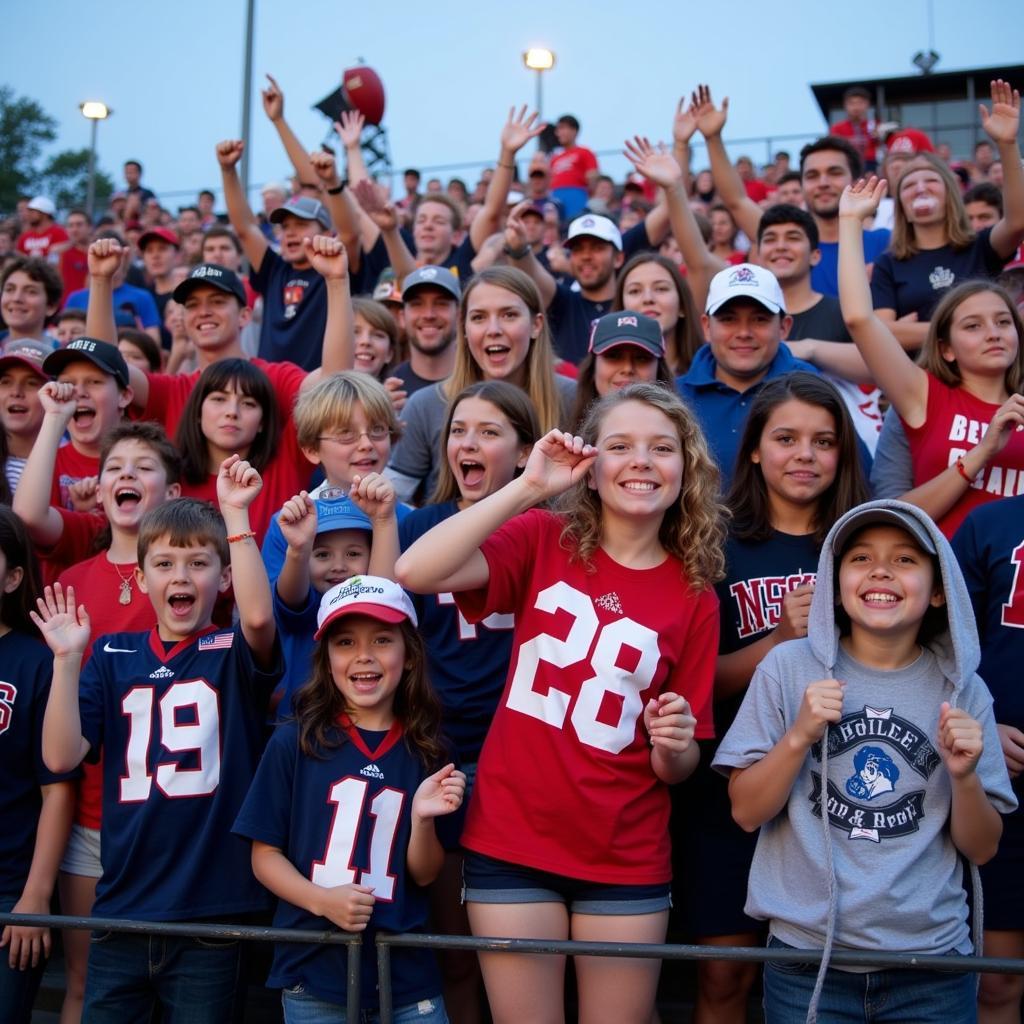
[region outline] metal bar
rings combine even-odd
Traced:
[[[380,1024],[392,1024],[393,1005],[391,981],[391,959],[390,952],[391,944],[379,942],[381,937],[378,933],[376,949],[378,966],[378,989]]]
[[[254,23],[254,8],[255,0],[247,0],[245,46],[242,91],[242,114],[240,135],[244,145],[241,161],[240,176],[244,195],[248,198],[250,158],[252,74]]]
[[[97,139],[97,118],[91,118],[91,137],[88,161],[86,210],[90,224],[93,223],[95,200],[95,174]]]
[[[346,1020],[352,1022],[359,1020],[361,1005],[361,971],[362,937],[360,933],[346,936],[349,942],[347,953],[347,991]]]

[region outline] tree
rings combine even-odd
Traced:
[[[0,86],[0,211],[12,212],[15,208],[18,197],[31,191],[37,179],[36,163],[45,144],[55,140],[57,123],[36,101],[22,97],[16,97],[10,86]]]
[[[38,178],[38,190],[53,200],[58,208],[85,207],[87,197],[89,148],[77,150],[65,150],[52,157],[46,164]],[[109,175],[97,169],[95,173],[95,208],[100,211],[105,208],[114,189],[114,183]]]

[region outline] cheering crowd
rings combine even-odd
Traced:
[[[146,185],[137,160],[100,218],[27,195],[0,228],[0,657],[1,911],[362,932],[362,1010],[378,1019],[376,934],[417,931],[525,938],[825,949],[818,963],[700,961],[694,1021],[741,1023],[760,979],[766,1021],[1019,1021],[1024,976],[858,968],[831,962],[832,950],[950,954],[1024,957],[1024,819],[1016,797],[1024,756],[1019,666],[1024,655],[1024,189],[1018,91],[994,80],[970,159],[909,124],[880,133],[865,89],[847,90],[844,119],[799,152],[758,168],[723,145],[730,103],[703,85],[676,107],[668,146],[632,137],[625,183],[603,174],[575,116],[560,117],[551,154],[530,146],[545,128],[524,106],[499,128],[497,159],[474,186],[406,173],[399,197],[371,177],[362,153],[363,116],[347,111],[336,126],[339,152],[308,150],[286,122],[283,90],[269,75],[262,102],[295,173],[252,208],[237,173],[243,142],[216,145],[226,215],[208,190],[174,215]],[[242,1020],[249,965],[237,941],[66,930],[62,937],[67,986],[61,1024]],[[565,958],[392,948],[395,1021],[563,1021]],[[257,982],[279,990],[286,1022],[345,1021],[345,948],[280,942]],[[657,959],[574,958],[579,1020],[650,1024],[663,964]],[[28,1022],[52,939],[46,928],[6,925],[0,967],[0,1019]],[[710,167],[693,174],[690,146],[700,132]]]

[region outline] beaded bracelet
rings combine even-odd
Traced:
[[[239,534],[228,536],[227,540],[229,544],[256,538],[256,533],[251,530]]]

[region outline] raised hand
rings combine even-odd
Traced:
[[[400,414],[408,398],[408,393],[405,389],[405,383],[400,377],[388,377],[383,383],[396,414]]]
[[[457,810],[463,802],[467,780],[464,773],[455,769],[455,765],[451,763],[422,781],[414,794],[411,810],[414,819],[431,819],[451,813]]]
[[[679,145],[687,145],[698,127],[697,118],[697,108],[693,98],[688,99],[684,96],[678,101],[676,113],[673,120],[673,141]]]
[[[74,413],[77,406],[77,399],[75,393],[75,386],[70,383],[63,383],[55,381],[48,381],[38,392],[39,398],[45,414],[53,414],[64,418],[65,422],[69,420]]]
[[[98,508],[98,476],[89,476],[76,481],[69,485],[69,497],[75,511],[90,512]]]
[[[349,497],[355,505],[363,511],[372,522],[387,520],[395,516],[396,504],[396,495],[392,483],[380,473],[371,473],[363,477],[357,475],[353,477],[349,493]]]
[[[505,233],[505,243],[510,249],[522,251],[528,244],[526,229],[522,217],[523,212],[533,204],[530,200],[525,200],[515,206],[509,213],[506,220]]]
[[[790,731],[799,742],[808,748],[821,739],[828,724],[839,722],[842,714],[843,694],[844,684],[835,679],[826,679],[810,683],[805,691],[796,720]]]
[[[268,72],[266,76],[268,84],[261,92],[264,110],[268,118],[274,123],[284,117],[284,98],[283,93],[275,79]]]
[[[345,148],[351,148],[358,147],[361,141],[362,132],[365,125],[365,119],[362,113],[355,111],[343,111],[340,116],[340,121],[334,123],[335,130]]]
[[[365,930],[372,914],[374,903],[373,889],[363,885],[349,884],[323,890],[317,905],[318,915],[326,918],[345,931],[354,932]]]
[[[544,500],[563,492],[584,478],[596,460],[598,453],[596,448],[584,442],[581,437],[554,429],[544,436],[533,447],[522,475],[522,480],[538,492],[539,500]]]
[[[688,702],[683,696],[668,692],[649,700],[644,710],[644,724],[650,739],[651,746],[659,749],[665,754],[680,754],[686,751],[693,740],[696,722]]]
[[[1012,395],[1002,404],[993,417],[979,447],[985,452],[986,464],[1004,449],[1014,432],[1024,430],[1024,396],[1018,393]]]
[[[728,97],[723,98],[721,107],[716,107],[712,98],[710,87],[705,84],[698,86],[691,98],[691,109],[696,120],[698,129],[705,138],[720,135],[723,130],[727,120],[729,102]]]
[[[514,153],[518,152],[526,143],[540,135],[546,126],[545,122],[535,123],[539,115],[536,111],[527,116],[527,106],[523,105],[517,113],[515,107],[510,108],[508,119],[502,129],[500,139],[502,147]]]
[[[338,181],[337,163],[333,154],[324,150],[318,150],[309,154],[309,161],[314,170],[324,187],[334,187]]]
[[[992,108],[990,113],[984,104],[978,105],[983,129],[995,143],[1016,143],[1019,129],[1021,100],[1019,91],[1000,79],[991,82],[991,90]]]
[[[94,278],[113,278],[120,268],[128,252],[127,248],[114,238],[103,238],[92,242],[89,246],[87,254],[88,274]]]
[[[236,166],[242,155],[244,148],[244,141],[236,139],[234,140],[225,140],[218,143],[216,147],[216,154],[218,162],[222,169],[228,170]]]
[[[858,219],[864,221],[874,216],[877,211],[878,205],[887,188],[887,180],[873,176],[862,178],[844,189],[839,201],[839,216]]]
[[[947,701],[941,704],[938,732],[938,747],[949,774],[955,779],[962,779],[973,773],[983,750],[983,727],[963,709],[952,707]]]
[[[248,462],[244,460],[236,453],[223,460],[218,473],[216,485],[219,506],[223,509],[246,510],[262,489],[263,482],[259,472]]]
[[[808,632],[808,617],[814,590],[814,584],[807,584],[788,591],[784,597],[781,616],[775,630],[775,639],[779,642],[806,637]]]
[[[306,490],[285,501],[277,518],[281,532],[288,546],[307,555],[312,551],[316,537],[318,521],[315,503]]]
[[[37,599],[37,611],[29,611],[30,616],[56,657],[82,657],[91,639],[90,619],[83,605],[76,606],[74,588],[69,585],[65,591],[59,582],[45,588],[43,597]]]
[[[626,139],[624,154],[638,171],[655,184],[665,188],[671,188],[682,181],[682,170],[673,156],[667,151],[665,145],[660,143],[656,150],[646,137],[637,136],[631,141]]]
[[[345,280],[348,275],[347,255],[344,244],[336,237],[324,235],[317,235],[312,238],[303,238],[303,245],[306,256],[313,268],[327,280]]]
[[[367,179],[362,179],[352,186],[352,191],[364,212],[382,231],[394,230],[398,224],[398,214],[393,204],[388,201],[387,189]]]

